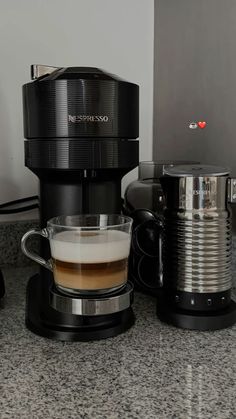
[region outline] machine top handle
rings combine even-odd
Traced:
[[[31,78],[32,80],[36,80],[41,77],[52,73],[53,72],[59,69],[60,67],[49,66],[47,65],[46,65],[35,64],[31,65]]]

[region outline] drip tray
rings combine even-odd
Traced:
[[[88,296],[80,296],[76,297],[67,295],[62,293],[53,286],[50,290],[50,304],[52,308],[62,313],[77,315],[88,316],[94,316],[105,315],[120,312],[130,307],[132,303],[133,288],[129,282],[125,287],[115,293],[117,294],[107,294],[102,296],[100,295],[96,298]]]
[[[102,339],[112,337],[124,332],[133,326],[135,319],[131,305],[133,297],[132,285],[128,284],[116,294],[110,294],[110,297],[103,298],[100,302],[89,297],[85,298],[72,298],[62,294],[53,288],[53,283],[52,278],[38,274],[30,278],[27,286],[26,297],[26,325],[29,330],[38,335],[56,340],[65,341],[88,341]],[[99,314],[102,310],[107,313],[112,309],[113,311],[109,314]],[[52,301],[58,309],[52,307]],[[84,314],[73,314],[77,312]],[[115,301],[110,299],[115,297]],[[115,312],[114,310],[121,310]],[[94,314],[88,314],[89,312]]]

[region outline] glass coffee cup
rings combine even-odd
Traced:
[[[60,216],[50,219],[47,223],[47,227],[41,230],[35,229],[30,230],[22,237],[21,244],[22,251],[26,256],[53,272],[54,280],[55,284],[59,291],[68,294],[80,294],[89,295],[109,293],[117,290],[123,287],[127,281],[127,273],[128,259],[130,248],[132,219],[126,216],[116,215],[96,214],[98,215],[88,215]],[[51,254],[51,259],[46,261],[40,256],[28,250],[26,243],[28,238],[35,234],[43,237],[49,239]]]

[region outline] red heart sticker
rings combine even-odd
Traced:
[[[198,124],[199,128],[203,129],[204,128],[206,127],[206,122],[204,121],[199,121]]]

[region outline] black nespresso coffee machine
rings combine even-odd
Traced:
[[[139,157],[139,145],[136,139],[139,134],[139,89],[137,85],[120,79],[97,68],[80,67],[57,68],[37,65],[32,67],[32,77],[34,81],[23,85],[23,102],[25,146],[25,164],[40,180],[40,225],[45,228],[47,220],[58,215],[67,215],[99,213],[113,214],[121,212],[121,180],[124,175],[138,165]],[[129,328],[135,322],[131,308],[132,298],[132,290],[129,284],[115,295],[107,296],[96,301],[87,297],[77,305],[78,309],[77,314],[71,314],[69,308],[74,304],[70,297],[63,296],[68,299],[65,308],[55,310],[50,304],[51,296],[61,298],[57,290],[52,289],[52,278],[50,272],[42,269],[39,274],[29,280],[27,291],[26,324],[29,329],[40,335],[61,340],[87,340],[113,336]],[[41,255],[47,259],[50,255],[48,244],[41,241]],[[116,304],[110,304],[108,309],[108,298],[115,300]],[[99,304],[99,315],[95,310]]]

